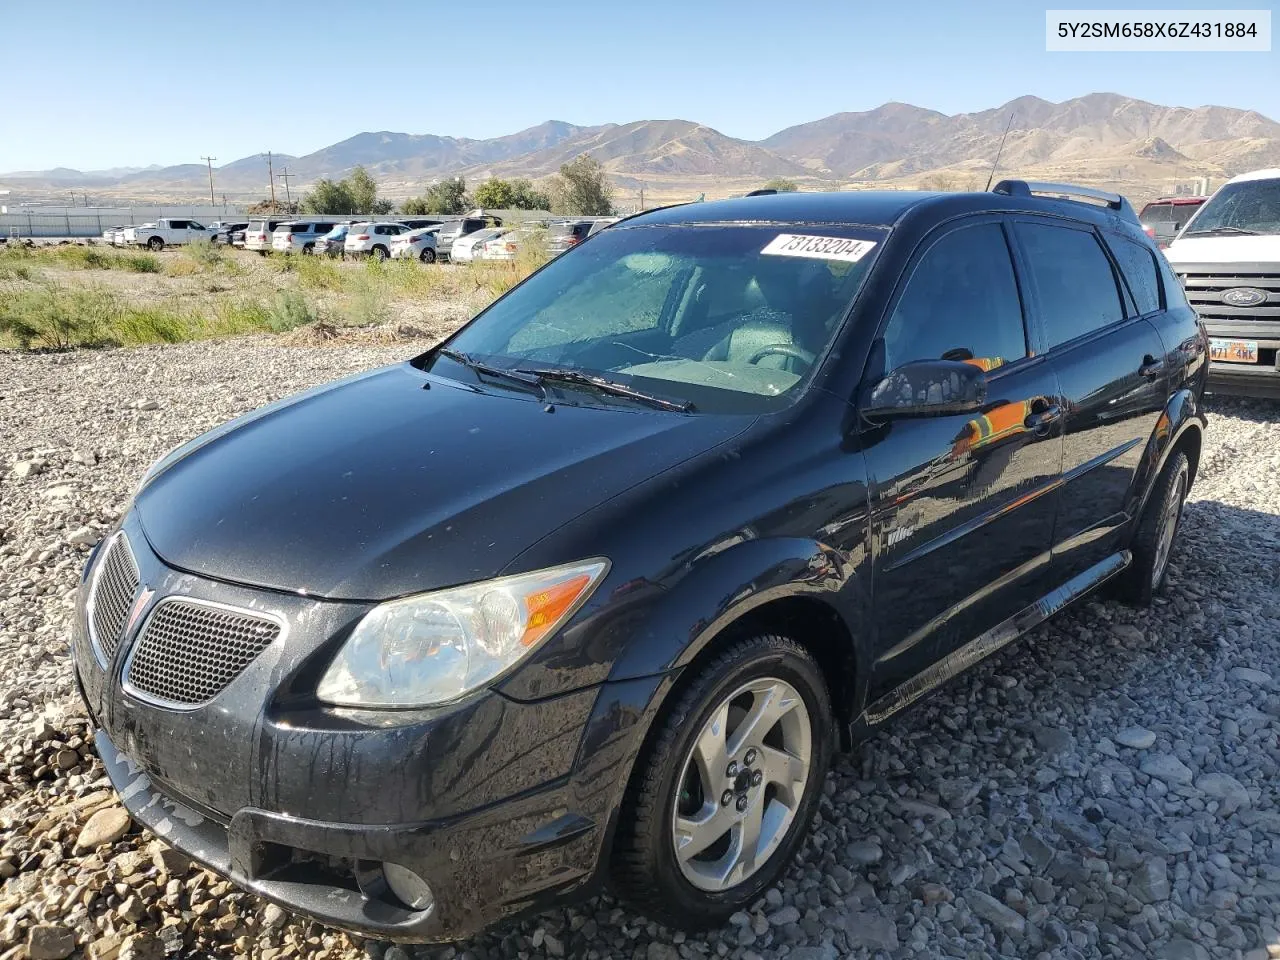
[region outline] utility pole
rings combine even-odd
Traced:
[[[640,210],[642,213],[645,209],[644,198],[644,187],[642,184],[639,189],[639,204]]]
[[[276,176],[284,181],[286,192],[286,202],[291,204],[291,198],[289,186],[289,179],[297,175],[289,174],[287,166],[284,166],[282,174]]]
[[[268,160],[269,172],[269,183],[271,203],[273,211],[275,210],[274,176],[272,162],[272,155],[270,151],[265,154]]]
[[[211,162],[218,158],[210,156],[204,156],[200,158],[205,160],[208,168],[208,172],[210,195],[210,200],[211,206],[216,205],[214,190],[214,186]]]

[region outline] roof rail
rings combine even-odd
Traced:
[[[1119,194],[1094,188],[1063,183],[1041,182],[1008,179],[998,182],[991,192],[1017,197],[1047,196],[1054,198],[1074,200],[1083,199],[1097,201],[1128,219],[1137,221],[1137,215],[1127,200]]]

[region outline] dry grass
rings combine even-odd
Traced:
[[[535,257],[511,263],[421,264],[416,261],[343,261],[320,257],[272,255],[265,258],[204,244],[153,254],[74,245],[0,250],[0,346],[55,349],[102,344],[159,343],[269,331],[280,332],[317,327],[319,339],[349,339],[363,330],[375,340],[400,339],[410,330],[420,337],[441,336],[455,328],[540,265]]]

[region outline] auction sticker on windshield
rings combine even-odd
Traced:
[[[790,256],[853,262],[858,261],[875,247],[877,241],[858,240],[843,238],[806,235],[780,234],[771,241],[760,253],[767,255]]]

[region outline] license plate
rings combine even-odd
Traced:
[[[1240,363],[1258,363],[1258,347],[1256,341],[1248,341],[1221,339],[1214,338],[1210,340],[1210,360],[1219,362]]]

